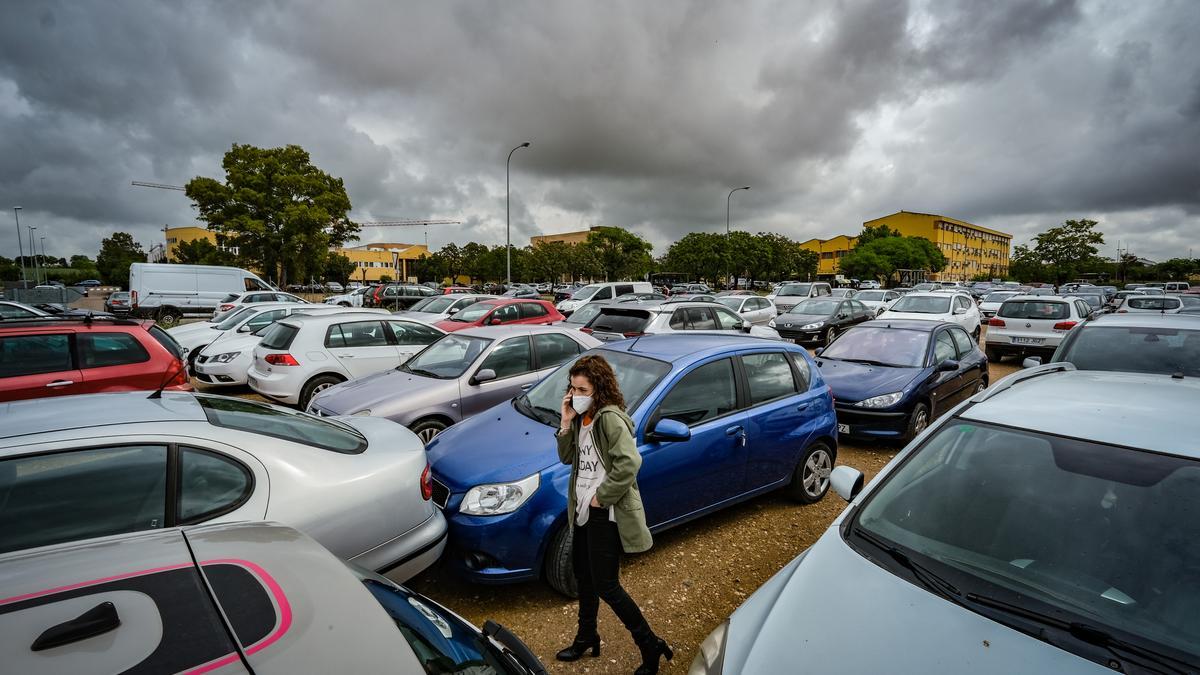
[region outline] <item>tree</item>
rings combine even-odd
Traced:
[[[569,272],[572,252],[571,245],[560,241],[543,241],[528,249],[528,257],[530,280],[556,282]]]
[[[1099,245],[1104,243],[1103,234],[1096,230],[1097,221],[1084,218],[1079,220],[1067,220],[1062,226],[1051,228],[1035,236],[1034,254],[1039,261],[1050,267],[1057,284],[1063,283],[1076,276],[1080,268],[1096,258]]]
[[[904,236],[897,230],[890,229],[885,223],[877,226],[865,226],[860,234],[856,239],[855,246],[865,245],[877,240],[892,237],[897,237]]]
[[[248,263],[276,276],[281,285],[286,283],[288,272],[313,275],[324,264],[329,248],[341,245],[360,229],[346,217],[351,207],[342,179],[333,177],[314,166],[307,152],[297,145],[267,149],[235,144],[224,156],[225,183],[206,177],[197,177],[186,183],[186,193],[209,228],[223,236],[229,245],[236,246]]]
[[[391,283],[394,279],[389,275],[385,274],[380,276],[379,283],[386,284]]]
[[[458,284],[457,278],[464,273],[464,268],[465,258],[464,251],[456,243],[450,242],[437,252],[441,255],[445,270],[445,274],[450,280],[452,284]]]
[[[326,280],[331,280],[336,281],[344,285],[348,283],[351,278],[357,270],[357,265],[345,255],[331,252],[327,256],[324,267],[324,276]]]
[[[947,262],[945,257],[933,242],[921,237],[900,236],[884,226],[874,227],[865,227],[856,244],[839,262],[839,273],[853,278],[881,280],[890,279],[899,269],[923,269],[930,272],[938,272],[945,268]]]
[[[1187,280],[1189,276],[1200,270],[1200,266],[1197,266],[1196,262],[1188,258],[1173,258],[1157,264],[1156,267],[1157,277],[1163,281],[1174,280]]]
[[[238,264],[237,257],[230,252],[220,249],[208,239],[198,239],[194,241],[180,242],[175,249],[173,262],[181,264],[222,265],[230,266]]]
[[[462,273],[466,274],[472,283],[484,278],[485,267],[489,250],[485,245],[472,241],[464,245],[461,249]]]
[[[652,265],[651,252],[652,248],[651,244],[639,236],[620,227],[598,227],[592,229],[584,245],[594,251],[604,275],[605,280],[615,280],[644,277]]]
[[[106,283],[114,285],[125,286],[128,282],[130,265],[135,262],[145,262],[146,255],[140,244],[136,243],[128,232],[114,232],[111,237],[103,239],[99,253],[96,260],[96,266],[102,280]]]
[[[790,274],[785,275],[799,279],[812,280],[817,273],[820,258],[816,252],[811,250],[802,248],[796,243],[790,264],[787,268]]]
[[[691,275],[699,279],[717,280],[726,270],[725,235],[706,232],[691,232],[672,244],[664,257],[664,265],[668,271]]]
[[[1028,245],[1021,244],[1014,247],[1010,255],[1008,272],[1010,277],[1019,281],[1041,281],[1046,277],[1045,268],[1042,262]]]
[[[69,266],[75,269],[96,269],[96,263],[88,257],[83,255],[72,255],[70,259]]]

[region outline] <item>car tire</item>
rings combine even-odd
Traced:
[[[803,504],[811,504],[821,500],[828,491],[830,483],[829,474],[833,468],[834,454],[828,445],[821,440],[809,446],[802,454],[793,472],[792,479],[787,489],[789,498]]]
[[[1002,360],[1004,355],[998,350],[992,347],[985,347],[985,353],[990,363],[1000,363]]]
[[[988,382],[986,378],[981,378],[977,384],[976,387],[971,396],[974,396],[985,391],[988,385]]]
[[[578,598],[578,589],[574,572],[572,556],[573,529],[568,522],[560,527],[551,540],[546,552],[544,565],[546,582],[555,590],[570,598]]]
[[[419,437],[423,444],[427,444],[435,437],[450,426],[443,421],[435,418],[428,418],[419,421],[411,426],[410,430]]]
[[[905,438],[906,443],[911,441],[928,427],[930,420],[930,414],[928,406],[924,403],[917,403],[909,417],[908,426]]]
[[[177,309],[168,307],[159,310],[156,316],[157,323],[163,328],[170,328],[178,325],[182,317],[182,313]]]
[[[202,345],[188,352],[187,356],[188,362],[188,372],[194,375],[196,371],[196,360],[199,355],[208,345]]]
[[[350,303],[343,301],[344,302],[339,302],[338,305],[342,307],[347,307],[347,308],[351,306]]]
[[[314,395],[320,391],[340,383],[345,379],[334,375],[327,374],[317,376],[309,380],[302,388],[297,407],[301,410],[307,410],[309,402]]]
[[[978,344],[981,336],[981,327],[977,327],[973,333],[972,332],[972,337],[975,343]]]
[[[837,336],[837,330],[832,326],[825,329],[822,338],[822,346],[827,347],[830,345]]]

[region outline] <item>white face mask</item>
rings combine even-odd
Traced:
[[[587,396],[576,395],[572,397],[572,406],[576,413],[582,415],[592,406],[592,396]]]

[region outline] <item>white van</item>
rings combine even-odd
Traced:
[[[1164,286],[1164,292],[1168,294],[1179,294],[1188,292],[1190,289],[1190,284],[1187,282],[1167,282]]]
[[[582,287],[573,293],[569,298],[558,303],[557,308],[564,316],[568,316],[582,305],[593,301],[608,300],[629,293],[654,293],[653,286],[648,282],[607,282],[590,284]]]
[[[201,316],[210,317],[220,302],[231,294],[253,291],[273,291],[272,287],[251,272],[234,267],[177,264],[133,263],[130,268],[129,288],[131,296],[132,313],[136,316],[155,319],[165,327],[175,326],[183,316]]]

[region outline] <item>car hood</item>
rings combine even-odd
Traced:
[[[812,323],[823,323],[829,320],[829,315],[821,315],[799,314],[786,313],[775,318],[777,326],[790,324],[794,327],[798,327]]]
[[[451,389],[456,401],[458,394],[458,380],[442,380],[391,369],[361,378],[346,381],[322,391],[312,398],[311,403],[334,415],[348,415],[361,410],[370,409],[373,416],[392,416],[400,413],[408,407],[405,403],[418,396],[426,403],[439,394],[443,388]]]
[[[969,672],[979,674],[1029,672],[1065,674],[1110,672],[1103,667],[1021,633],[958,606],[895,575],[865,559],[844,543],[835,523],[814,546],[761,587],[731,616],[723,673],[795,673],[797,663],[803,663],[807,672],[834,673],[868,673]]]
[[[478,324],[459,321],[455,321],[450,319],[446,319],[432,323],[434,326],[448,333],[468,328],[479,327]]]
[[[230,332],[221,339],[215,341],[206,346],[200,353],[209,356],[236,351],[251,351],[261,341],[262,337],[251,334],[239,334],[235,332]]]
[[[924,369],[920,368],[885,367],[818,357],[817,361],[823,378],[830,387],[836,400],[848,402],[856,402],[876,396],[904,390]]]
[[[427,446],[427,455],[435,475],[455,493],[464,491],[475,485],[514,481],[526,477],[558,462],[555,429],[525,416],[516,410],[511,401],[505,401],[458,424],[452,426],[434,438]]]
[[[172,327],[166,331],[177,340],[211,334],[214,338],[220,332],[213,329],[217,324],[206,321],[201,321]]]

